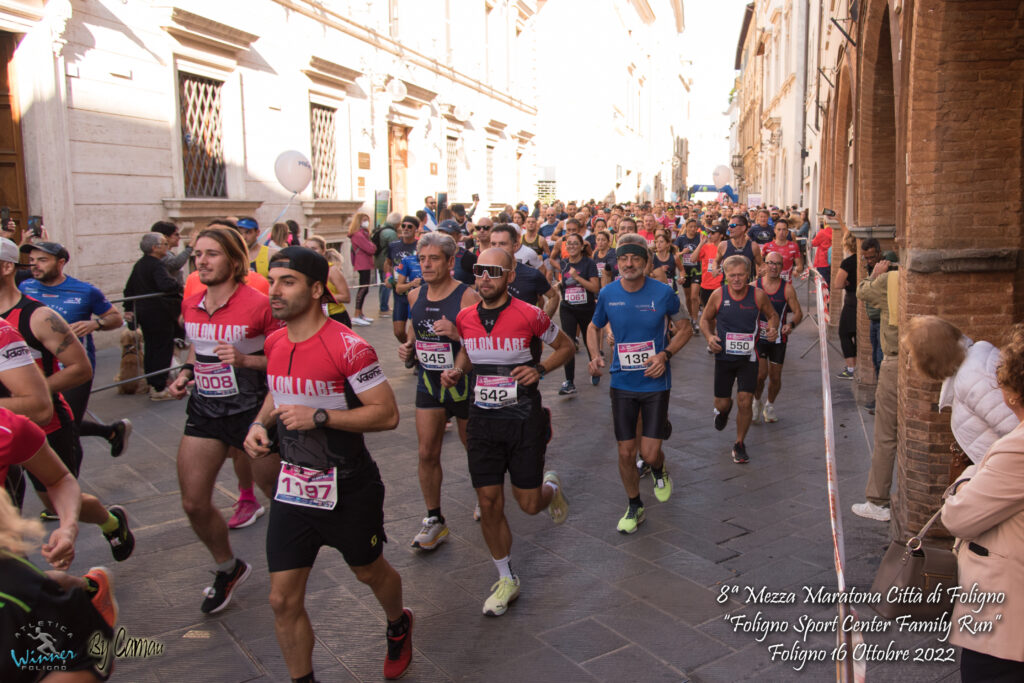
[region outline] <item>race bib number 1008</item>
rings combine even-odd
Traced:
[[[239,391],[233,366],[221,363],[209,363],[195,362],[194,367],[194,377],[196,389],[200,396],[214,398],[226,397],[236,395]]]

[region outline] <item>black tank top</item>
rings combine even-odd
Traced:
[[[673,290],[677,290],[676,275],[676,263],[674,255],[670,252],[669,257],[663,261],[657,255],[657,253],[652,251],[652,270],[661,267],[665,267],[666,275],[668,279],[668,283],[672,286]]]
[[[429,285],[422,289],[410,311],[410,317],[415,335],[414,350],[420,362],[417,390],[425,392],[440,400],[447,398],[464,401],[468,394],[468,378],[464,374],[456,386],[445,390],[440,383],[440,375],[456,358],[461,348],[460,340],[439,335],[434,332],[434,323],[444,318],[454,323],[461,308],[461,301],[467,285],[460,282],[449,295],[440,301],[432,301],[428,299]]]
[[[730,294],[728,285],[724,284],[721,289],[722,297],[716,318],[717,335],[720,339],[723,350],[716,354],[716,358],[722,360],[752,360],[757,357],[755,349],[758,331],[759,310],[756,304],[756,289],[752,286],[748,286],[745,296],[741,299],[735,299]]]
[[[769,293],[765,287],[763,282],[763,278],[758,278],[755,286],[765,292],[769,299],[773,307],[779,316],[779,330],[785,324],[788,316],[788,303],[785,296],[785,290],[786,282],[781,280],[777,290],[773,293]],[[767,323],[762,314],[759,318],[759,325],[762,335],[766,329]],[[785,343],[788,339],[780,333],[778,341]]]
[[[751,270],[753,273],[754,264],[753,247],[752,249],[753,241],[748,238],[745,246],[741,249],[736,248],[731,239],[726,242],[726,247],[723,260],[734,254],[740,254],[744,256],[749,260],[751,266]]]

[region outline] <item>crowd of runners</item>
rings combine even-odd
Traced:
[[[140,243],[144,254],[132,275],[139,292],[176,293],[163,279],[193,261],[178,320],[160,322],[179,330],[187,355],[180,370],[151,384],[151,400],[187,399],[187,418],[177,455],[181,502],[193,530],[211,554],[215,577],[196,606],[207,614],[224,610],[254,567],[233,552],[228,529],[245,527],[267,512],[254,495],[256,485],[270,501],[266,548],[275,632],[293,681],[312,682],[313,631],[304,600],[307,581],[321,546],[338,549],[358,580],[372,591],[387,619],[384,677],[400,677],[411,663],[414,614],[403,604],[401,575],[384,559],[384,484],[363,435],[397,427],[399,404],[378,358],[392,353],[416,374],[415,411],[419,480],[425,515],[407,541],[422,554],[436,550],[450,534],[441,507],[442,443],[450,427],[465,449],[480,529],[498,575],[481,605],[485,616],[504,615],[524,587],[511,559],[512,535],[505,512],[507,490],[522,511],[561,524],[569,517],[571,493],[544,459],[553,428],[538,386],[548,375],[561,376],[560,397],[578,394],[576,356],[585,351],[586,373],[595,388],[606,374],[626,511],[607,525],[630,535],[646,520],[640,482],[649,476],[654,498],[669,501],[673,484],[662,445],[671,435],[672,358],[699,333],[714,365],[713,401],[708,398],[708,426],[723,431],[734,414],[736,436],[728,456],[739,466],[753,458],[744,440],[752,423],[776,421],[788,337],[804,318],[793,283],[807,273],[807,213],[721,202],[512,206],[473,222],[474,205],[437,216],[429,200],[419,215],[392,215],[374,230],[363,213],[352,219],[352,261],[359,275],[353,315],[345,307],[352,299],[339,254],[317,235],[275,234],[276,244],[261,243],[258,223],[250,217],[220,219],[193,234],[179,264],[168,251],[181,237],[173,224],[158,224]],[[57,527],[43,549],[56,571],[70,567],[79,520],[99,525],[117,562],[130,558],[135,542],[125,510],[82,493],[75,479],[82,461],[81,436],[105,438],[115,458],[125,451],[132,427],[126,419],[107,426],[84,420],[95,361],[91,333],[121,328],[122,316],[96,288],[62,273],[70,257],[61,245],[43,240],[16,245],[7,225],[0,246],[0,402],[0,476],[18,508],[24,498],[23,469]],[[81,618],[107,637],[118,616],[108,569],[95,568],[82,578],[50,572],[62,589],[101,616]],[[46,577],[18,557],[24,546],[11,541],[0,553],[0,573],[21,578],[34,599],[45,592]],[[376,349],[354,331],[376,322],[365,314],[366,291],[379,287],[380,318],[391,318],[395,345]],[[229,458],[239,481],[239,500],[230,520],[212,502],[216,477]],[[12,505],[0,499],[0,521],[11,537],[27,533]],[[102,680],[111,672],[84,654],[76,667]],[[69,598],[54,595],[52,610],[66,609]],[[372,268],[384,276],[378,286],[362,273]],[[23,253],[31,263],[29,273],[16,272]]]

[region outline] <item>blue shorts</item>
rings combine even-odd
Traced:
[[[400,295],[396,294],[394,298],[392,317],[393,322],[404,322],[408,320],[410,313],[410,308],[407,296]]]

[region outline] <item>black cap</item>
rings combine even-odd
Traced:
[[[465,216],[466,212],[464,205],[460,203],[456,203],[451,206],[451,211],[455,214],[461,216]]]
[[[299,246],[290,246],[276,252],[270,258],[269,268],[282,267],[297,271],[324,285],[324,295],[321,300],[330,303],[335,303],[334,297],[327,286],[330,266],[325,257],[308,248]]]
[[[408,215],[402,219],[401,223],[408,223],[415,226],[417,229],[421,225],[419,220],[416,216]]]
[[[21,253],[28,253],[34,250],[39,250],[54,256],[58,259],[63,259],[69,262],[69,253],[63,245],[55,242],[38,242],[22,245],[20,249]]]
[[[461,231],[460,227],[456,221],[449,219],[441,221],[437,228],[438,231],[444,232],[450,234],[459,234]]]

